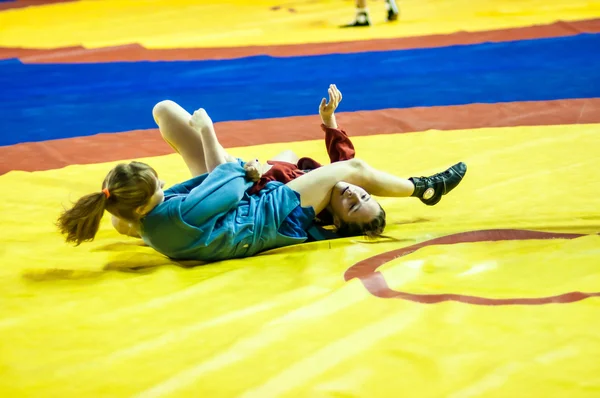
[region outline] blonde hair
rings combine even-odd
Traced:
[[[78,245],[85,241],[92,241],[97,233],[103,215],[105,210],[117,217],[132,222],[138,222],[140,216],[135,210],[147,204],[158,188],[157,175],[156,171],[147,164],[139,162],[131,162],[127,164],[119,164],[110,171],[103,181],[101,191],[84,196],[75,203],[72,208],[65,210],[58,219],[57,225],[61,233],[66,236],[66,241]],[[108,190],[107,194],[102,190]]]

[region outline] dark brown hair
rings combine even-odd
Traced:
[[[101,191],[84,196],[75,203],[72,208],[65,210],[58,219],[57,225],[61,233],[66,235],[66,241],[78,245],[85,241],[93,240],[99,228],[100,222],[105,210],[121,219],[138,223],[139,219],[136,209],[147,204],[157,189],[157,172],[147,164],[139,162],[132,162],[128,164],[119,164],[110,171],[102,183],[102,189],[108,188],[109,196]]]
[[[379,204],[380,211],[374,219],[367,223],[360,223],[339,221],[340,225],[337,227],[336,232],[339,236],[346,237],[361,236],[361,235],[374,238],[382,235],[386,225],[386,214],[383,208]]]

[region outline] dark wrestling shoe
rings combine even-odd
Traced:
[[[466,173],[467,167],[465,163],[461,162],[454,165],[445,171],[429,177],[415,177],[409,178],[415,186],[414,193],[410,196],[417,197],[425,204],[429,206],[432,206],[436,204],[441,200],[442,196],[448,193],[458,186]]]
[[[368,12],[358,12],[354,21],[346,25],[339,26],[342,28],[359,27],[367,27],[371,25],[370,20],[370,18]]]
[[[388,21],[395,21],[398,19],[399,15],[399,10],[395,0],[386,0],[387,18]]]

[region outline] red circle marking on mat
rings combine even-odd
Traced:
[[[424,247],[436,245],[446,245],[462,243],[490,242],[501,241],[524,240],[571,239],[586,236],[582,234],[556,233],[510,229],[497,229],[493,230],[470,231],[441,237],[403,248],[379,254],[359,262],[350,267],[343,275],[346,282],[357,277],[372,295],[382,298],[396,298],[426,304],[433,304],[448,301],[452,301],[475,305],[499,306],[504,305],[529,305],[558,304],[572,303],[592,297],[600,297],[600,292],[587,293],[583,292],[569,292],[555,296],[531,298],[491,298],[454,294],[418,294],[395,291],[389,287],[382,273],[376,270],[390,261],[410,254]]]

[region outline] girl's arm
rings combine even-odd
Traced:
[[[117,217],[116,218],[113,214],[112,219],[112,224],[116,231],[123,235],[137,238],[141,238],[137,227],[132,223],[122,220]]]
[[[192,225],[199,226],[215,216],[236,208],[243,197],[246,191],[253,183],[246,178],[246,171],[241,160],[235,163],[231,162],[224,163],[218,166],[210,173],[202,184],[192,190],[181,204],[180,211],[184,220]]]
[[[335,116],[335,111],[342,99],[342,95],[341,93],[334,84],[331,84],[328,90],[329,98],[329,103],[324,97],[322,100],[319,107],[319,113],[321,117],[323,123],[326,127],[336,129],[338,128]]]

